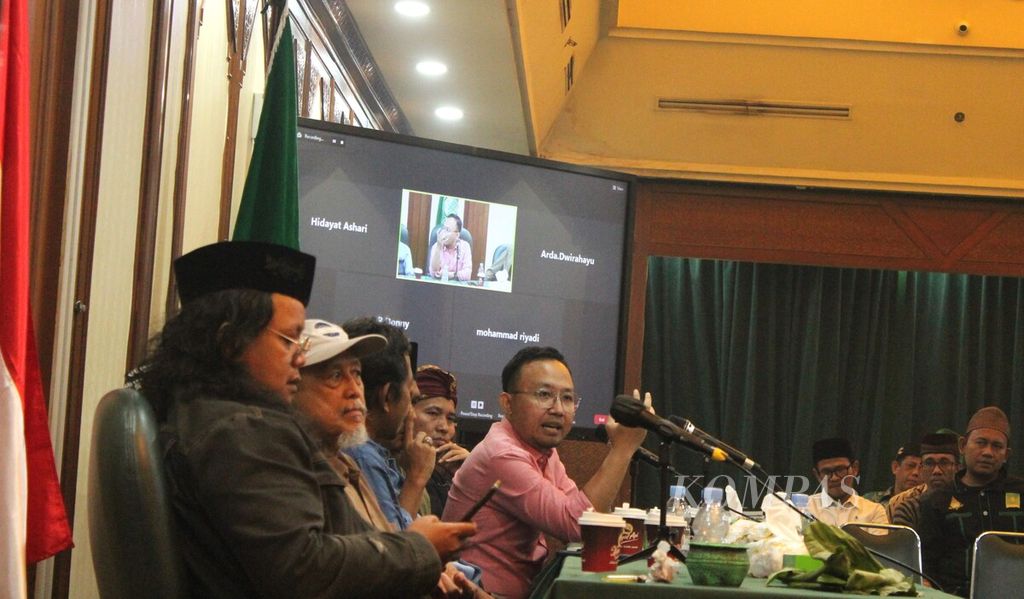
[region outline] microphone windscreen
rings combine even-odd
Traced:
[[[646,406],[640,401],[628,395],[619,395],[613,401],[610,412],[611,416],[622,425],[632,427],[643,427],[644,421],[640,415],[646,411]]]

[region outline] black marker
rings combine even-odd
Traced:
[[[497,491],[501,484],[501,480],[496,480],[493,484],[479,500],[475,502],[470,509],[462,519],[463,522],[470,522],[476,514],[493,496]]]

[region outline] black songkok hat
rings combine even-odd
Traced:
[[[316,261],[314,256],[283,246],[264,242],[246,241],[225,241],[201,247],[178,258],[174,263],[179,297],[184,305],[206,294],[231,289],[249,289],[285,295],[296,299],[307,305],[310,297]]]
[[[921,448],[922,454],[929,454],[942,453],[949,454],[955,457],[959,455],[958,446],[958,436],[954,434],[938,433],[931,433],[924,436],[921,441]]]
[[[815,464],[822,460],[840,457],[845,457],[852,461],[854,460],[852,448],[848,440],[841,438],[831,438],[815,441],[812,447],[812,457]]]
[[[915,443],[909,443],[902,446],[898,449],[895,457],[896,461],[900,461],[905,457],[910,456],[921,457],[922,453],[919,444]]]

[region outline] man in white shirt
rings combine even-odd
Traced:
[[[887,524],[888,520],[883,506],[858,495],[854,487],[859,477],[859,462],[855,458],[849,441],[842,438],[831,438],[817,441],[813,444],[812,453],[815,466],[812,470],[815,478],[821,482],[822,491],[812,496],[808,504],[809,513],[824,523],[840,527],[849,522],[859,522]]]

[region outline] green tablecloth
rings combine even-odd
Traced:
[[[767,586],[765,580],[747,577],[740,588],[703,587],[693,584],[685,567],[681,568],[672,584],[605,582],[603,578],[607,573],[589,573],[581,571],[580,557],[571,556],[566,558],[560,574],[545,595],[546,599],[576,599],[595,598],[613,599],[634,597],[646,599],[668,598],[677,599],[684,594],[680,591],[685,588],[685,598],[700,598],[704,597],[733,599],[771,597],[826,597],[832,599],[845,595],[794,589],[778,585]],[[615,574],[646,574],[646,563],[631,563],[618,568]],[[929,599],[950,598],[954,596],[916,585],[922,597]]]

